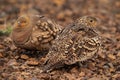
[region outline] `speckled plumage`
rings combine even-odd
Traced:
[[[92,27],[96,26],[98,23],[96,22],[98,22],[96,18],[89,16],[85,16],[83,17],[82,17],[78,19],[74,22],[72,23],[74,24],[69,25],[62,30],[61,32],[54,41],[51,48],[49,52],[46,56],[46,60],[44,64],[43,71],[44,72],[48,72],[56,68],[58,68],[62,66],[64,66],[64,64],[68,65],[75,64],[73,63],[84,61],[93,57],[96,52],[97,54],[97,52],[99,49],[101,43],[100,40],[100,36],[98,34]]]
[[[40,51],[49,50],[49,49],[51,46],[52,41],[56,38],[57,33],[61,30],[62,27],[61,26],[57,24],[53,21],[43,16],[39,15],[29,15],[25,14],[27,15],[23,15],[18,18],[14,25],[13,30],[11,36],[11,38],[12,40],[15,45],[16,46],[20,48],[32,50],[38,50]]]

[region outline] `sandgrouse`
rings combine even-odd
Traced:
[[[42,73],[43,72],[48,72],[54,69],[61,67],[65,65],[70,65],[75,63],[78,62],[84,61],[93,57],[96,52],[97,54],[97,52],[99,49],[101,45],[101,38],[93,27],[97,26],[98,22],[99,22],[96,18],[89,16],[84,16],[79,18],[71,24],[64,28],[57,37],[54,41],[51,48],[50,48],[49,52],[46,56],[45,59],[46,59],[43,65]]]
[[[11,34],[11,38],[13,42],[15,45],[16,46],[20,48],[31,50],[38,50],[40,51],[49,50],[49,49],[51,46],[52,41],[56,38],[57,33],[61,30],[62,27],[54,22],[53,20],[49,19],[44,16],[38,15],[29,15],[25,14],[25,15],[20,16],[17,20],[14,25],[13,30]]]

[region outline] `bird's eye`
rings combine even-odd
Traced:
[[[90,20],[90,22],[93,22],[93,20]]]

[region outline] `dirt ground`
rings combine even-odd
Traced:
[[[120,0],[0,0],[0,31],[1,31],[5,30],[6,26],[8,27],[12,27],[17,18],[28,10],[33,9],[37,10],[40,14],[44,15],[54,20],[58,23],[65,27],[67,25],[77,18],[78,17],[86,15],[91,15],[96,17],[99,18],[101,22],[99,26],[97,26],[97,29],[102,37],[105,38],[104,44],[102,45],[103,47],[93,58],[81,63],[81,65],[75,64],[70,66],[66,66],[57,70],[55,70],[49,73],[40,73],[41,69],[40,65],[44,59],[43,57],[45,53],[46,52],[32,51],[28,51],[21,49],[17,48],[15,49],[11,42],[9,40],[9,35],[1,35],[0,38],[0,80],[120,80]]]

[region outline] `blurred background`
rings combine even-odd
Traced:
[[[120,30],[120,28],[117,26],[120,25],[119,21],[120,17],[120,0],[0,0],[0,25],[7,23],[6,27],[12,25],[17,18],[21,15],[27,11],[31,9],[38,11],[41,15],[44,15],[53,19],[59,23],[60,24],[64,26],[72,21],[78,17],[85,15],[90,15],[95,16],[101,19],[102,20],[102,24],[110,29],[111,26],[117,28],[117,30]],[[0,26],[1,29],[5,28],[2,26]]]
[[[120,80],[120,0],[0,0],[0,49],[5,47],[5,49],[7,44],[2,43],[3,39],[6,39],[6,35],[9,36],[9,35],[12,30],[13,25],[17,18],[21,15],[25,13],[34,13],[37,11],[40,15],[44,15],[56,21],[56,22],[64,27],[73,21],[77,18],[82,16],[89,15],[99,18],[101,22],[99,26],[97,26],[98,31],[100,32],[100,36],[104,37],[104,38],[108,39],[104,45],[104,51],[100,50],[98,53],[98,57],[91,60],[88,60],[84,66],[79,68],[73,67],[69,72],[64,70],[61,70],[61,72],[54,72],[49,75],[43,74],[42,76],[39,72],[39,66],[28,66],[26,68],[25,62],[29,60],[29,59],[24,60],[20,58],[21,54],[12,54],[16,52],[14,52],[9,49],[5,50],[4,52],[0,52],[0,80],[3,80],[2,78],[7,78],[5,79],[4,80],[41,80],[44,76],[46,80],[48,80],[48,75],[50,79],[51,80]],[[18,64],[18,66],[14,68],[10,66],[8,66],[11,65]],[[13,78],[15,79],[11,79],[11,77]],[[27,77],[26,79],[23,77]],[[95,77],[98,76],[100,77]]]

